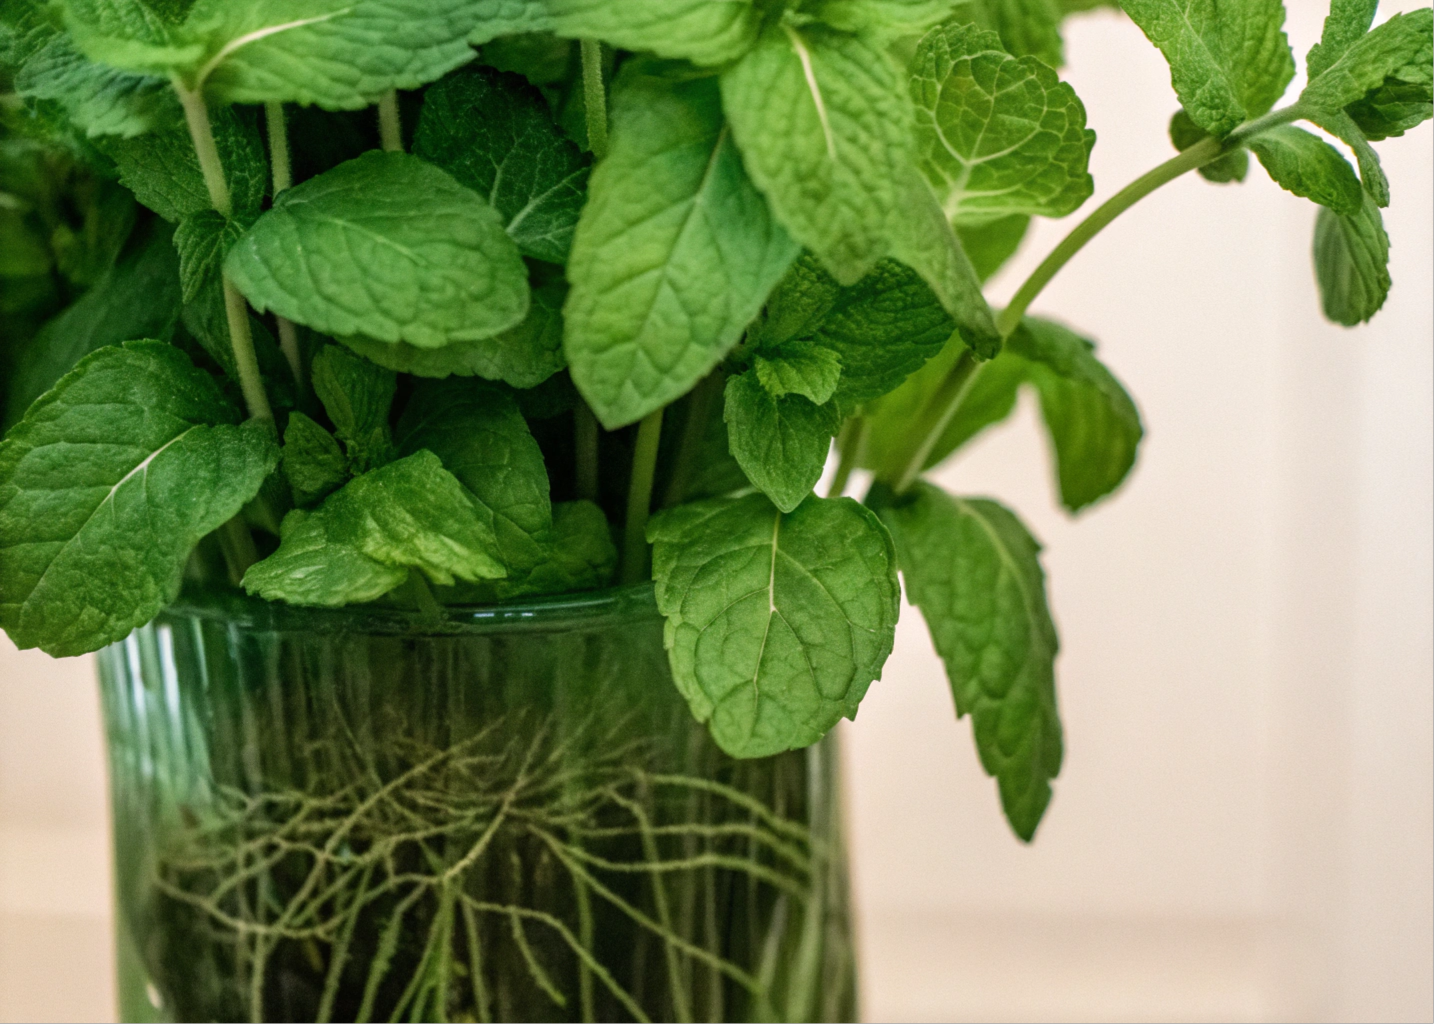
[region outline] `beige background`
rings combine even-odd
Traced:
[[[1434,614],[1431,265],[1431,129],[1382,146],[1395,197],[1387,219],[1396,288],[1372,326],[1349,332],[1321,321],[1307,255],[1315,208],[1276,189],[1256,167],[1243,187],[1181,179],[1124,216],[1068,267],[1036,304],[1098,338],[1105,358],[1141,401],[1149,434],[1136,475],[1119,498],[1071,523],[1053,505],[1040,430],[1029,406],[939,474],[953,490],[998,496],[1019,510],[1047,545],[1046,566],[1064,647],[1058,667],[1069,754],[1053,805],[1033,848],[1023,848],[1006,829],[915,612],[904,616],[895,653],[846,738],[869,1020],[1430,1020],[1434,1015],[1434,663],[1430,663]],[[0,639],[0,1020],[107,1020],[110,1003],[103,769],[91,664],[17,653]],[[1161,58],[1128,22],[1098,13],[1071,27],[1068,72],[1100,137],[1093,160],[1098,200],[1170,154],[1162,128],[1175,105]],[[1043,223],[996,290],[1007,294],[1066,228]],[[1317,39],[1324,3],[1291,0],[1290,36],[1299,55]]]

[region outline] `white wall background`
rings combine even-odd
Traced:
[[[1013,840],[974,755],[967,722],[955,723],[941,670],[914,609],[904,615],[894,656],[846,736],[867,1018],[874,1020],[1431,1020],[1434,1012],[1434,448],[1430,125],[1381,147],[1395,196],[1385,218],[1392,241],[1393,295],[1371,326],[1348,332],[1321,320],[1308,256],[1315,208],[1275,188],[1256,166],[1244,186],[1213,186],[1189,175],[1130,210],[1065,269],[1035,305],[1100,339],[1102,355],[1140,400],[1149,432],[1137,472],[1121,495],[1072,522],[1056,509],[1035,410],[1027,406],[939,474],[952,490],[997,496],[1020,511],[1047,546],[1045,562],[1064,649],[1057,667],[1069,752],[1053,805],[1032,848]],[[0,639],[0,1020],[108,1020],[110,1007],[103,767],[91,664],[17,653]],[[1163,127],[1175,106],[1163,61],[1128,21],[1099,13],[1071,25],[1068,72],[1100,137],[1093,159],[1098,201],[1170,154]],[[1008,294],[1070,225],[1044,223],[996,287]],[[1289,0],[1291,43],[1301,56],[1318,37],[1324,3]]]

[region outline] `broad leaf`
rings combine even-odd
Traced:
[[[707,0],[622,0],[621,4],[605,0],[543,0],[551,12],[550,29],[569,38],[599,38],[616,48],[651,52],[662,57],[685,59],[701,65],[718,65],[739,57],[753,45],[763,16],[761,5],[750,0],[726,0],[717,4]]]
[[[313,360],[311,373],[313,388],[333,423],[338,437],[344,442],[351,471],[362,473],[391,461],[394,456],[394,446],[389,424],[389,414],[396,391],[396,377],[393,371],[382,368],[336,345],[327,345]]]
[[[90,61],[79,50],[69,36],[56,33],[42,48],[25,62],[14,81],[15,91],[21,97],[56,101],[72,123],[91,137],[113,135],[132,137],[163,127],[171,127],[181,119],[180,109],[168,82],[160,78],[131,74]]]
[[[597,589],[611,584],[619,555],[608,522],[600,507],[589,501],[573,501],[554,504],[552,528],[540,536],[538,561],[525,571],[511,571],[507,578],[460,585],[447,597],[454,601],[487,603],[510,600],[516,597]]]
[[[269,311],[332,336],[361,334],[383,342],[405,342],[424,349],[489,337],[520,323],[528,309],[527,272],[496,211],[477,194],[455,182],[447,173],[411,155],[372,151],[282,193],[229,253],[224,269],[257,310]]]
[[[237,424],[240,416],[209,375],[195,368],[179,350],[161,342],[141,341],[103,348],[84,359],[31,409],[0,446],[0,624],[20,648],[39,647],[56,656],[79,654],[118,641],[177,597],[186,558],[199,539],[238,513],[277,464],[279,452],[267,423]]]
[[[334,436],[303,413],[298,411],[290,413],[283,440],[282,464],[296,506],[305,507],[312,505],[349,480],[348,461]]]
[[[753,187],[722,120],[718,90],[714,80],[678,81],[647,75],[637,67],[624,72],[614,90],[610,152],[592,175],[589,200],[579,223],[568,268],[571,289],[565,307],[565,351],[575,384],[609,430],[631,423],[685,393],[731,349],[796,256],[797,246],[773,219],[761,194]]]
[[[784,24],[767,30],[754,49],[721,75],[722,103],[748,172],[790,234],[816,255],[839,282],[853,285],[890,251],[889,224],[898,211],[902,171],[912,162],[911,108],[892,59],[866,39],[814,25],[799,28]]]
[[[1054,663],[1059,643],[1047,604],[1038,543],[1010,511],[990,500],[955,498],[922,481],[884,509],[881,516],[892,532],[909,599],[921,610],[948,675],[958,716],[972,715],[976,745],[986,772],[997,780],[1003,808],[1013,831],[1030,842],[1051,798],[1050,780],[1058,775],[1063,757],[1062,733],[1055,692]]]
[[[962,246],[979,278],[983,282],[989,280],[1017,251],[1029,228],[1030,218],[1024,215],[1010,215],[995,220],[961,224],[956,230]]]
[[[772,500],[782,512],[791,512],[804,501],[822,475],[832,438],[842,421],[833,407],[819,405],[800,395],[773,396],[763,387],[755,370],[730,378],[725,389],[724,418],[727,425],[730,450],[748,479]]]
[[[1355,326],[1370,319],[1383,306],[1391,285],[1388,264],[1389,242],[1378,207],[1366,194],[1360,211],[1353,215],[1342,215],[1321,208],[1316,224],[1314,240],[1314,262],[1324,313],[1331,321],[1347,326]]]
[[[563,325],[562,307],[568,288],[560,281],[554,281],[532,291],[529,310],[522,323],[490,338],[472,342],[457,342],[438,349],[424,349],[402,343],[386,343],[358,336],[343,337],[342,342],[367,359],[396,371],[423,377],[476,376],[503,381],[519,389],[533,388],[549,379],[566,365],[562,350]]]
[[[826,404],[835,392],[841,376],[840,356],[833,350],[810,342],[795,341],[782,344],[759,352],[753,359],[753,369],[760,384],[771,396],[779,397],[790,394],[801,395],[818,405]]]
[[[1388,76],[1410,83],[1428,85],[1434,77],[1434,10],[1424,8],[1405,14],[1397,14],[1350,44],[1317,75],[1313,75],[1298,99],[1302,106],[1324,111],[1337,111],[1364,98],[1366,94],[1383,86]]]
[[[1266,114],[1294,76],[1294,63],[1283,28],[1285,13],[1282,0],[1121,0],[1121,6],[1163,53],[1171,69],[1172,84],[1192,122],[1209,134],[1222,138],[1242,122]]]
[[[1321,40],[1308,53],[1306,59],[1307,78],[1312,81],[1321,75],[1348,50],[1350,46],[1368,32],[1377,10],[1379,0],[1331,0],[1330,11],[1324,22]]]
[[[760,494],[699,502],[658,513],[649,525],[658,605],[667,620],[665,635],[675,682],[698,721],[707,722],[718,745],[735,757],[761,757],[814,743],[843,717],[851,717],[892,648],[899,596],[891,540],[873,513],[850,499],[809,498],[792,513],[783,514]]]
[[[1025,214],[1064,216],[1079,207],[1094,191],[1087,164],[1096,134],[1085,127],[1085,109],[1071,87],[1060,81],[1054,71],[1034,57],[1013,57],[1002,50],[997,35],[969,26],[945,26],[925,35],[914,60],[911,93],[917,109],[917,143],[922,168],[952,219]]]
[[[1431,86],[1427,84],[1410,83],[1391,77],[1385,79],[1385,84],[1369,93],[1362,99],[1347,107],[1346,111],[1368,140],[1377,141],[1401,135],[1434,116],[1434,104],[1431,100]]]
[[[1287,190],[1345,215],[1358,213],[1363,203],[1363,190],[1354,170],[1336,149],[1315,135],[1291,125],[1285,125],[1264,132],[1252,139],[1249,145],[1273,180]]]
[[[1051,68],[1060,67],[1064,62],[1063,43],[1060,32],[1061,12],[1057,9],[1056,0],[973,0],[967,7],[959,11],[958,20],[972,20],[982,28],[997,33],[1003,50],[1017,57],[1034,56]]]
[[[518,77],[475,66],[446,77],[425,91],[424,104],[414,138],[413,153],[449,172],[457,181],[485,197],[502,217],[506,230],[525,255],[557,263],[565,262],[584,201],[589,161],[555,124],[542,95]]]
[[[437,585],[452,585],[456,579],[501,578],[505,573],[491,527],[484,522],[467,491],[431,451],[420,451],[353,479],[312,512],[297,510],[285,517],[278,551],[250,567],[242,582],[249,593],[298,605],[333,607],[376,599],[406,581],[410,568],[420,570]]]
[[[179,274],[184,302],[193,302],[204,288],[221,275],[224,258],[244,231],[243,224],[212,209],[204,209],[188,215],[180,223],[174,234],[174,246],[179,255]]]

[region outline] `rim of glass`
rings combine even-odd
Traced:
[[[444,605],[440,618],[409,608],[372,604],[332,608],[301,607],[265,600],[231,588],[194,585],[186,586],[177,599],[159,617],[208,619],[255,631],[431,636],[524,631],[559,631],[598,621],[615,622],[658,619],[654,586],[651,582],[592,591],[553,594],[488,605]]]

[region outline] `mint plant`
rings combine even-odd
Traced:
[[[998,311],[981,286],[1019,247],[1032,217],[1069,217],[1093,195],[1085,106],[1060,75],[1062,20],[1092,0],[51,0],[5,0],[0,10],[0,352],[6,434],[0,446],[0,623],[17,645],[70,656],[117,642],[176,598],[183,584],[238,587],[267,600],[324,608],[378,601],[441,617],[442,607],[653,581],[677,689],[727,753],[754,758],[813,743],[856,709],[892,649],[900,580],[925,619],[1013,830],[1029,841],[1047,807],[1064,749],[1053,670],[1058,648],[1035,538],[1001,503],[946,493],[922,476],[1012,409],[1021,387],[1034,388],[1051,438],[1060,501],[1073,514],[1111,495],[1135,465],[1143,429],[1136,404],[1079,331],[1027,312],[1051,278],[1119,213],[1189,170],[1221,184],[1244,180],[1253,156],[1283,189],[1319,204],[1313,259],[1326,316],[1351,327],[1373,317],[1388,295],[1387,185],[1374,147],[1431,117],[1431,10],[1374,21],[1376,0],[1335,0],[1294,102],[1278,107],[1296,73],[1280,0],[1122,0],[1120,5],[1167,58],[1179,107],[1167,129],[1176,152],[1084,218]],[[858,468],[875,480],[862,503],[843,496]],[[837,472],[827,495],[813,494],[836,440]]]

